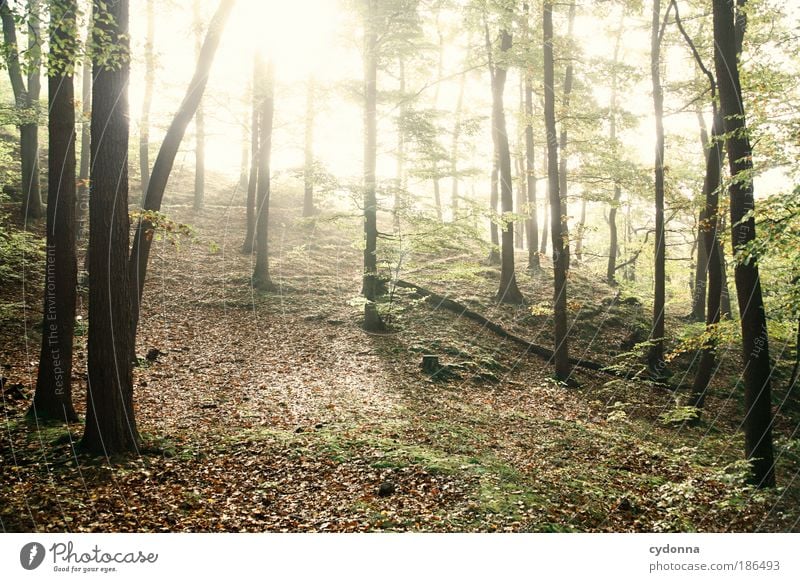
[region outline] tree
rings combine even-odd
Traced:
[[[734,11],[734,2],[730,0],[713,0],[714,58],[721,113],[723,118],[731,181],[729,188],[733,247],[746,245],[755,239],[754,200],[752,149],[748,134],[740,80],[738,56],[740,51],[745,22],[742,7],[744,0],[738,0],[738,9]],[[744,368],[745,454],[752,467],[751,482],[759,487],[770,487],[775,485],[773,445],[772,440],[771,367],[769,353],[767,324],[757,262],[737,261],[735,269],[735,281],[740,315]]]
[[[378,332],[385,330],[385,326],[377,310],[376,300],[381,293],[382,285],[378,277],[377,266],[377,234],[376,164],[377,156],[377,88],[378,44],[377,24],[378,12],[377,0],[366,0],[366,11],[364,17],[364,44],[363,49],[364,71],[364,137],[363,184],[364,240],[362,293],[366,300],[363,327],[365,331]]]
[[[205,121],[202,95],[195,114],[195,168],[194,199],[193,206],[195,210],[201,210],[204,204],[205,182]],[[198,61],[200,59],[202,46],[202,20],[200,0],[194,0],[193,7],[193,24],[195,39],[195,50]]]
[[[92,22],[90,13],[89,24],[84,45],[84,51],[81,76],[82,91],[81,106],[81,118],[80,122],[81,128],[80,154],[78,180],[78,214],[77,219],[79,223],[78,236],[78,241],[82,243],[86,240],[88,232],[89,188],[90,158],[90,145],[91,133],[90,129],[91,115],[92,69],[90,50]]]
[[[268,244],[270,187],[270,165],[274,108],[274,80],[272,62],[266,62],[260,55],[256,57],[256,74],[254,89],[254,98],[258,112],[258,125],[257,192],[255,222],[256,240],[256,259],[252,281],[254,288],[265,291],[273,291],[278,289],[271,280],[269,273]]]
[[[609,235],[609,251],[606,272],[606,280],[609,285],[616,285],[617,256],[619,251],[618,232],[616,219],[621,200],[622,189],[619,180],[615,179],[613,183],[613,199],[609,209],[608,217]],[[611,91],[609,113],[610,117],[609,128],[609,139],[615,155],[618,149],[617,138],[617,130],[619,77],[618,73],[619,55],[623,30],[623,22],[620,22],[614,45],[613,61],[611,77]]]
[[[19,117],[21,175],[22,197],[23,201],[22,214],[26,220],[37,219],[43,215],[40,192],[38,131],[39,71],[38,58],[32,59],[28,76],[27,87],[23,77],[23,67],[21,63],[16,33],[15,17],[7,0],[0,0],[0,16],[2,20],[7,66]],[[29,0],[29,39],[28,48],[31,54],[36,54],[40,50],[38,44],[38,14],[39,0]]]
[[[722,270],[723,260],[720,255],[721,247],[718,237],[720,223],[718,215],[719,193],[721,182],[723,154],[722,147],[723,131],[723,122],[717,103],[717,84],[714,76],[705,65],[693,41],[683,26],[676,0],[671,0],[675,13],[675,21],[688,46],[699,69],[707,79],[712,105],[712,124],[711,135],[702,140],[706,148],[705,161],[705,173],[702,192],[704,200],[704,206],[700,213],[700,221],[698,243],[698,263],[701,259],[701,252],[705,255],[702,279],[702,288],[706,289],[706,271],[708,280],[707,293],[701,292],[702,299],[707,299],[707,309],[703,308],[706,324],[706,330],[709,337],[701,352],[700,360],[692,389],[691,405],[699,408],[703,407],[707,390],[716,363],[716,328],[721,316],[722,282]],[[696,276],[693,303],[697,300],[699,282]],[[703,120],[702,112],[699,119]]]
[[[554,284],[554,352],[555,378],[560,381],[566,381],[570,375],[567,329],[567,272],[569,267],[562,227],[563,223],[559,186],[558,143],[556,138],[553,37],[552,3],[545,3],[543,9],[544,97],[544,117],[547,147],[548,185],[548,192],[550,203],[550,221],[553,252]]]
[[[512,45],[512,38],[504,24],[500,34],[500,55],[495,63],[489,50],[489,65],[492,93],[492,136],[495,148],[499,173],[500,199],[502,212],[501,253],[501,267],[500,284],[497,296],[501,303],[520,304],[525,301],[516,283],[514,253],[514,236],[513,223],[507,216],[514,212],[512,185],[511,160],[506,124],[503,97],[507,73],[506,56]],[[488,25],[487,27],[487,43],[488,41]]]
[[[650,60],[655,122],[655,132],[656,142],[654,172],[655,182],[655,211],[654,292],[651,342],[647,359],[648,368],[652,376],[657,379],[663,378],[666,371],[666,364],[664,358],[666,267],[664,211],[665,174],[664,162],[663,91],[660,74],[661,60],[661,43],[665,25],[661,24],[661,0],[653,0],[652,15]],[[665,24],[669,8],[664,18]]]
[[[173,164],[187,127],[193,118],[202,98],[217,48],[235,0],[222,0],[209,24],[205,40],[201,49],[193,76],[183,100],[167,131],[152,170],[143,206],[145,211],[159,212]],[[137,224],[129,262],[131,293],[131,336],[135,339],[138,323],[154,226],[155,225],[144,215]]]
[[[48,59],[49,131],[48,203],[47,208],[45,284],[41,350],[35,395],[31,411],[37,419],[45,418],[74,423],[78,418],[72,403],[72,360],[77,280],[75,221],[76,201],[75,166],[75,119],[73,73],[75,67],[78,44],[77,29],[77,0],[50,0],[50,54]]]
[[[255,212],[258,169],[259,125],[259,113],[255,96],[255,88],[258,83],[259,68],[257,60],[254,60],[253,83],[252,82],[253,92],[251,100],[250,146],[249,174],[247,184],[246,211],[246,233],[242,248],[243,254],[252,254],[255,249]]]
[[[81,443],[84,449],[94,453],[107,455],[137,450],[139,439],[133,404],[130,321],[130,289],[127,265],[129,237],[128,194],[128,174],[129,112],[128,108],[129,56],[129,20],[127,0],[111,3],[100,0],[94,0],[92,46],[94,54],[93,106],[91,128],[91,156],[92,162],[90,194],[88,377],[86,427]]]
[[[568,152],[568,124],[567,117],[569,113],[574,76],[574,68],[573,59],[569,58],[565,71],[561,107],[562,105],[559,141],[559,186],[563,219],[562,231],[566,241],[565,248],[567,266],[570,262],[569,247],[569,228],[567,219],[568,213],[568,175],[567,170]],[[572,41],[576,9],[576,2],[571,2],[569,6],[567,32],[568,39]],[[583,234],[580,228],[578,242]]]
[[[155,74],[155,59],[154,52],[155,30],[154,0],[146,0],[146,17],[147,21],[146,38],[144,48],[145,71],[144,84],[144,94],[139,128],[140,132],[139,141],[139,154],[141,186],[143,200],[147,192],[150,171],[149,156],[149,148],[150,114]]]

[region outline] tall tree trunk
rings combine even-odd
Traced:
[[[23,187],[23,193],[28,192],[28,196],[22,198],[29,206],[24,213],[25,217],[40,218],[43,214],[41,199],[39,152],[39,125],[41,82],[41,54],[44,44],[41,37],[41,19],[42,5],[41,0],[28,0],[28,53],[32,56],[29,64],[27,101],[26,106],[33,117],[32,123],[26,126],[27,139],[25,144],[26,152],[21,152],[23,163],[27,162],[30,166],[27,172],[23,172],[23,180],[28,180],[28,185]]]
[[[436,13],[436,24],[438,43],[437,76],[437,80],[434,90],[434,98],[433,107],[438,113],[441,82],[443,75],[444,42],[439,19],[439,12]],[[433,181],[434,189],[434,201],[437,218],[441,223],[443,220],[443,210],[441,198],[440,176],[439,159],[434,159],[432,166]]]
[[[609,235],[609,247],[606,274],[606,281],[613,286],[617,285],[616,272],[616,263],[619,249],[617,224],[616,219],[621,198],[621,188],[619,180],[615,178],[613,186],[613,199],[609,209],[608,217]],[[609,139],[616,158],[618,150],[617,137],[618,91],[619,87],[618,68],[621,39],[624,27],[624,15],[620,22],[615,41],[611,79]]]
[[[655,181],[655,254],[654,271],[655,283],[652,326],[650,337],[651,343],[647,359],[648,368],[653,378],[662,379],[666,374],[666,363],[664,359],[665,315],[665,266],[666,262],[665,245],[664,202],[664,140],[663,117],[663,91],[660,74],[661,32],[661,0],[654,0],[653,5],[651,35],[651,76],[655,117],[656,148],[654,169]]]
[[[524,85],[524,113],[525,167],[525,179],[527,210],[527,215],[525,227],[528,246],[528,269],[536,273],[541,268],[538,250],[538,223],[534,141],[533,128],[533,105],[532,74],[531,65],[527,65],[522,72]],[[525,45],[530,42],[530,6],[526,0],[523,4],[523,32]]]
[[[273,291],[277,289],[271,280],[269,273],[268,240],[269,226],[270,182],[270,168],[274,107],[274,84],[272,62],[265,64],[260,56],[256,58],[256,67],[258,72],[254,89],[258,112],[259,141],[258,150],[257,206],[255,219],[256,239],[256,258],[252,283],[256,289],[267,291]]]
[[[76,20],[77,0],[63,0],[51,3],[50,49],[51,53],[48,82],[49,96],[49,167],[46,242],[46,255],[45,284],[41,350],[36,389],[31,412],[36,418],[54,419],[66,422],[76,422],[78,418],[72,403],[72,361],[77,279],[75,228],[76,194],[75,173],[75,119],[73,73],[78,45]]]
[[[721,316],[724,317],[732,318],[732,307],[728,282],[726,261],[724,244],[718,238],[717,242],[719,246],[718,253],[721,265],[721,278],[722,282],[721,297]],[[719,225],[718,232],[725,232],[726,226],[726,222],[724,214],[718,217]]]
[[[171,123],[160,149],[152,170],[144,203],[144,210],[159,211],[170,173],[178,150],[188,125],[193,118],[206,87],[210,69],[225,25],[235,0],[221,0],[216,12],[210,22],[193,77],[182,102]],[[149,220],[140,219],[136,229],[129,262],[131,292],[131,312],[132,316],[131,335],[135,339],[144,287],[147,267],[152,240],[153,225]]]
[[[312,217],[315,211],[314,202],[314,160],[313,141],[315,117],[315,80],[312,74],[307,82],[306,108],[304,142],[304,184],[303,217]]]
[[[550,227],[549,226],[550,213],[549,202],[549,180],[547,182],[545,196],[543,202],[543,213],[544,215],[539,253],[542,257],[546,255],[548,245],[547,245]],[[549,167],[548,169],[548,177],[549,175]]]
[[[497,295],[500,302],[514,304],[522,304],[524,299],[517,285],[515,273],[513,221],[507,217],[514,212],[512,184],[511,160],[503,101],[503,95],[507,73],[506,66],[501,58],[492,68],[492,83],[493,105],[492,109],[493,137],[498,155],[500,193],[503,227],[501,233],[501,267],[500,284]],[[500,33],[500,51],[505,54],[511,49],[512,39],[508,31],[504,29]]]
[[[585,231],[586,218],[587,202],[584,196],[581,200],[581,209],[579,221],[576,234],[575,255],[578,262],[582,261],[583,240]]]
[[[142,197],[143,201],[147,191],[150,171],[149,158],[149,147],[150,113],[152,100],[155,71],[154,42],[155,30],[154,0],[146,0],[146,14],[147,24],[144,51],[145,66],[144,89],[140,124],[139,147],[139,155]]]
[[[246,233],[242,248],[242,254],[252,254],[255,249],[255,234],[256,196],[258,172],[259,146],[259,113],[255,89],[259,82],[258,78],[259,72],[257,59],[254,59],[253,88],[251,99],[250,152],[249,175],[247,189],[246,212]]]
[[[204,108],[201,95],[195,114],[195,174],[193,206],[194,210],[202,210],[204,205],[205,187],[205,123]],[[193,9],[193,14],[195,38],[195,48],[196,58],[199,60],[201,56],[202,44],[202,20],[200,0],[194,0]]]
[[[526,71],[525,76],[525,158],[526,192],[528,211],[528,216],[526,220],[526,236],[528,243],[528,268],[533,271],[537,271],[541,268],[540,263],[540,255],[538,251],[538,223],[536,182],[535,169],[535,156],[533,130],[533,110],[531,76],[530,71]]]
[[[740,314],[744,367],[745,453],[752,466],[752,483],[759,487],[769,487],[775,485],[773,445],[772,441],[771,370],[769,355],[767,326],[757,262],[736,262],[735,278]],[[755,222],[752,214],[745,218],[754,208],[754,192],[751,174],[752,168],[752,149],[747,131],[739,74],[736,27],[733,2],[729,0],[713,0],[713,12],[715,51],[715,64],[721,111],[724,122],[730,172],[732,178],[729,190],[733,246],[737,248],[755,239]],[[743,15],[740,8],[737,15],[741,28]]]
[[[376,187],[377,137],[377,81],[378,51],[378,37],[376,29],[377,7],[377,0],[367,0],[367,11],[364,24],[364,93],[365,97],[364,108],[364,166],[363,171],[364,193],[364,230],[365,244],[363,258],[363,270],[362,293],[366,299],[364,315],[363,330],[370,332],[379,332],[384,330],[385,326],[378,312],[376,301],[382,290],[377,271],[377,210]]]
[[[705,318],[705,312],[707,288],[707,280],[710,256],[707,250],[706,242],[706,238],[702,230],[707,227],[708,223],[707,210],[707,200],[706,205],[700,212],[698,216],[698,233],[697,231],[695,266],[692,289],[692,308],[689,318],[693,321],[703,321]],[[716,257],[716,251],[712,251]]]
[[[516,213],[521,217],[526,213],[526,177],[524,143],[524,129],[520,130],[520,128],[524,128],[525,106],[524,95],[524,75],[520,73],[519,84],[519,95],[517,131],[517,150],[515,158],[515,167],[517,182],[516,200],[515,201]],[[525,225],[525,219],[519,217],[514,223],[515,248],[520,249],[524,249]]]
[[[128,0],[111,3],[101,0],[94,0],[93,45],[112,47],[117,58],[95,60],[94,67],[91,155],[90,211],[88,377],[86,426],[82,441],[83,448],[94,453],[107,455],[136,450],[140,440],[134,414],[130,322],[130,289],[127,265],[129,236],[128,197],[128,158],[129,122],[128,91],[129,71]]]
[[[400,220],[403,209],[403,205],[406,198],[405,184],[405,130],[404,126],[407,114],[407,109],[405,93],[406,89],[405,61],[402,55],[398,58],[399,76],[399,88],[401,103],[399,109],[399,115],[397,137],[396,174],[394,200],[393,218],[395,231],[399,231],[400,227]]]
[[[554,359],[556,380],[566,381],[570,374],[567,328],[567,273],[569,267],[565,250],[559,181],[558,147],[556,137],[553,38],[552,4],[545,2],[543,10],[543,52],[544,74],[544,115],[548,160],[548,194],[550,201],[550,216],[553,253],[554,284]]]
[[[81,78],[82,86],[81,111],[81,139],[77,197],[78,201],[77,217],[78,225],[78,242],[83,243],[88,235],[89,191],[91,120],[92,69],[91,58],[85,54],[83,57]],[[91,17],[84,47],[90,47],[92,21]]]
[[[568,215],[568,173],[567,169],[568,155],[568,118],[570,114],[570,101],[574,76],[573,55],[570,53],[565,71],[562,99],[562,105],[558,146],[560,154],[558,170],[559,174],[559,187],[561,199],[562,229],[562,235],[565,239],[565,249],[567,266],[570,262],[569,232]],[[576,2],[571,2],[569,6],[567,38],[572,42],[576,7]]]
[[[499,200],[499,167],[497,153],[495,153],[490,181],[490,234],[491,248],[488,260],[489,265],[500,265],[500,254],[499,250],[500,246],[499,231],[496,220],[497,220]]]
[[[22,119],[19,125],[22,199],[22,215],[27,220],[39,219],[43,213],[41,201],[38,162],[38,111],[34,110],[34,104],[38,105],[38,87],[26,86],[22,73],[17,42],[15,17],[6,1],[1,1],[0,6],[0,16],[2,20],[4,40],[6,47],[6,62],[14,95],[16,108],[20,111]],[[34,83],[38,84],[38,75]]]
[[[710,250],[705,261],[708,274],[707,310],[705,310],[706,328],[710,335],[707,345],[703,348],[693,386],[691,404],[699,408],[703,407],[709,383],[715,368],[716,356],[716,342],[713,331],[720,320],[720,308],[722,288],[722,263],[719,255],[720,247],[718,239],[719,226],[718,213],[718,195],[721,179],[723,122],[714,102],[713,109],[713,120],[711,137],[706,157],[706,170],[703,189],[705,204],[702,214],[704,222],[701,228],[703,239],[703,247]],[[712,99],[715,99],[715,90],[712,79]]]

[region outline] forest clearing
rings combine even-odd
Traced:
[[[148,3],[20,0],[0,3],[4,37],[0,153],[0,407],[0,531],[14,532],[800,532],[800,405],[800,298],[797,71],[799,14],[767,0],[609,2],[601,17],[592,2],[559,4],[510,0],[367,0],[313,3],[313,11],[248,1]],[[278,47],[302,24],[309,26],[308,47]],[[270,43],[251,28],[275,14]]]

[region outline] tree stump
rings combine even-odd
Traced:
[[[422,361],[421,365],[422,369],[426,374],[431,375],[437,374],[441,369],[438,356],[434,355],[427,354],[422,356]]]

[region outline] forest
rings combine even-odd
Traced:
[[[800,532],[800,165],[800,3],[771,0],[268,0],[1,0],[0,96],[0,532]]]

